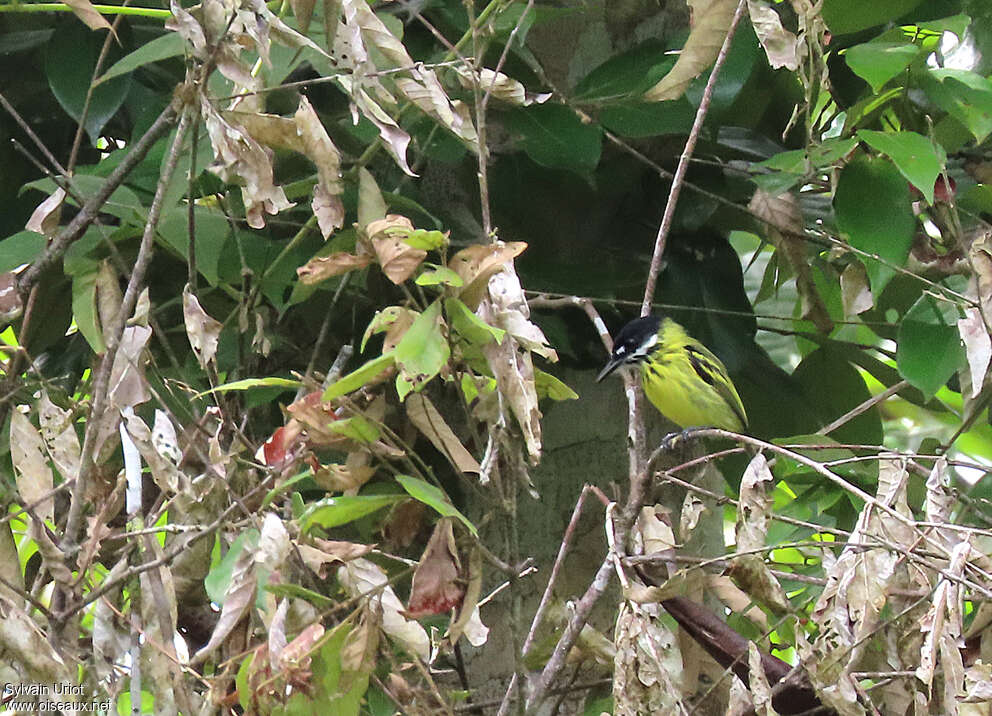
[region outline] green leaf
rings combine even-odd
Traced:
[[[462,278],[454,271],[446,267],[432,264],[425,265],[431,268],[426,269],[415,279],[415,283],[422,286],[442,284],[457,287],[463,286],[464,282]]]
[[[894,42],[870,42],[854,46],[848,49],[845,55],[845,60],[853,72],[867,82],[871,87],[876,94],[882,86],[905,70],[921,54],[921,48],[914,44]]]
[[[967,188],[958,198],[957,202],[959,208],[973,214],[988,213],[992,214],[992,184],[978,184]]]
[[[922,193],[929,203],[933,203],[935,182],[942,170],[946,157],[943,150],[937,150],[929,139],[915,132],[906,131],[894,132],[883,132],[867,130],[860,130],[857,134],[859,138],[877,151],[887,155],[894,162],[900,173]]]
[[[271,489],[266,495],[261,506],[261,510],[265,508],[269,505],[280,495],[294,485],[309,478],[313,478],[313,471],[308,468],[302,472],[286,480],[286,481]]]
[[[475,526],[458,510],[452,505],[447,495],[439,488],[418,478],[404,475],[399,475],[395,478],[411,497],[427,505],[443,516],[455,518],[462,522],[473,535],[478,536],[478,532]]]
[[[211,603],[222,604],[231,581],[234,567],[240,553],[245,549],[256,549],[260,532],[256,529],[249,529],[239,535],[231,544],[220,563],[211,570],[204,579],[204,586]]]
[[[298,390],[302,384],[300,380],[270,376],[262,378],[248,378],[219,385],[210,389],[197,394],[194,398],[198,398],[208,394],[229,392],[234,391],[244,391],[259,388],[283,388],[287,390]]]
[[[112,192],[110,196],[101,209],[102,212],[115,216],[125,223],[140,226],[144,225],[146,210],[135,192],[125,186],[120,186]],[[76,197],[84,202],[97,193],[106,180],[102,177],[86,174],[76,174],[71,179],[72,195],[66,198],[66,202],[73,206],[78,206]],[[23,189],[36,189],[49,195],[57,189],[56,184],[51,178],[43,178],[24,185]]]
[[[816,396],[819,415],[828,423],[868,400],[871,396],[862,376],[845,358],[842,352],[833,350],[830,346],[821,346],[807,355],[793,372],[793,376],[805,389],[807,395]],[[883,432],[880,411],[876,405],[829,434],[840,443],[857,443],[880,444],[883,438]]]
[[[102,354],[106,349],[97,311],[96,298],[96,284],[98,272],[94,264],[94,269],[74,276],[72,282],[72,315],[77,328],[89,344],[95,353]]]
[[[369,361],[351,373],[341,378],[327,388],[322,396],[322,400],[327,401],[354,391],[365,385],[394,364],[394,356],[392,352]]]
[[[45,72],[51,90],[59,103],[72,118],[78,121],[83,117],[83,111],[89,89],[104,40],[104,33],[91,32],[80,22],[61,22],[50,39],[47,48]],[[94,144],[107,122],[117,113],[130,89],[131,81],[130,74],[114,79],[94,88],[87,109],[84,126]],[[111,53],[118,54],[117,43],[113,43]]]
[[[825,0],[822,10],[822,16],[830,31],[836,35],[852,33],[898,19],[918,5],[922,0],[875,0],[869,3],[862,0]]]
[[[308,506],[300,519],[300,528],[302,533],[307,534],[314,525],[328,529],[350,523],[404,499],[402,495],[358,495],[356,496],[340,496],[324,498]]]
[[[46,240],[43,235],[30,231],[21,231],[0,241],[0,273],[6,273],[20,266],[31,262],[40,255],[46,245]]]
[[[674,134],[687,134],[692,126],[696,110],[684,97],[677,100],[653,103],[640,102],[608,106],[599,114],[599,119],[603,126],[618,135],[623,137],[636,138]]]
[[[293,583],[279,583],[277,584],[266,584],[264,590],[272,594],[277,597],[289,597],[302,599],[314,605],[319,609],[327,609],[333,607],[336,603],[334,600],[324,595]]]
[[[665,52],[670,48],[658,40],[650,40],[609,59],[590,71],[577,85],[574,91],[574,97],[577,101],[584,102],[608,101],[641,94],[652,87],[668,73],[676,60]]]
[[[401,372],[397,377],[397,388],[401,400],[412,390],[419,390],[446,365],[450,357],[450,348],[442,328],[441,301],[437,300],[416,318],[393,352],[394,359]]]
[[[885,159],[860,157],[851,162],[841,171],[833,203],[838,226],[847,236],[852,246],[880,257],[893,265],[901,267],[905,264],[911,246],[915,225],[907,183],[893,164]],[[893,269],[877,261],[865,259],[873,294],[878,295],[894,273]]]
[[[119,60],[103,73],[95,84],[99,85],[119,76],[127,74],[145,65],[172,57],[183,55],[185,51],[185,44],[183,38],[176,32],[167,32],[167,33],[146,43]]]
[[[545,167],[585,172],[592,171],[598,165],[601,153],[602,133],[598,127],[582,123],[573,110],[565,106],[556,104],[545,104],[516,109],[508,114],[508,128],[518,140],[521,147],[533,161]]]
[[[556,401],[579,399],[579,395],[566,384],[553,375],[535,368],[535,385],[538,396],[542,398],[546,397]]]
[[[327,428],[334,432],[345,436],[360,443],[369,444],[373,443],[380,437],[381,433],[378,427],[373,423],[358,414],[349,418],[334,421],[328,424]]]
[[[435,250],[447,244],[448,240],[447,236],[442,231],[432,230],[416,229],[411,232],[403,239],[404,243],[414,248],[427,251]]]
[[[506,332],[505,330],[489,325],[473,312],[460,300],[456,298],[445,299],[445,312],[448,317],[455,332],[473,344],[480,346],[484,345],[495,339],[497,343],[501,343]]]
[[[923,294],[905,315],[899,326],[897,354],[897,364],[900,374],[929,398],[939,390],[964,363],[965,357],[956,322],[963,315],[957,306],[945,300],[940,300],[929,294]]]
[[[196,268],[212,287],[220,283],[218,265],[224,255],[224,246],[230,234],[231,225],[221,212],[197,205],[194,210]],[[156,231],[166,245],[177,252],[184,260],[188,262],[189,244],[188,215],[187,206],[176,206],[164,211]]]
[[[992,81],[970,71],[950,69],[930,70],[930,77],[935,81],[925,82],[924,87],[928,95],[938,106],[963,124],[973,135],[980,144],[992,133]]]

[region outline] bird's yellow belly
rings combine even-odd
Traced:
[[[693,369],[688,364],[677,369],[671,364],[661,366],[651,362],[642,365],[642,385],[649,400],[665,416],[682,428],[699,427],[715,427],[738,432],[744,428],[740,419],[722,397],[713,390],[700,390],[701,379],[695,376]],[[692,376],[689,380],[682,376]]]

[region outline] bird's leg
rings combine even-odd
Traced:
[[[696,427],[687,427],[680,431],[670,433],[663,438],[662,443],[663,450],[670,453],[686,447],[691,441],[695,439],[695,432],[701,428]]]

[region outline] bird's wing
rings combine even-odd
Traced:
[[[719,359],[702,344],[697,343],[684,346],[684,349],[688,359],[695,372],[701,379],[714,388],[740,421],[742,427],[746,426],[748,422],[741,400],[723,366]]]

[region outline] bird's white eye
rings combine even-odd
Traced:
[[[622,345],[616,347],[615,352],[617,355],[621,355],[626,353],[626,346]]]

